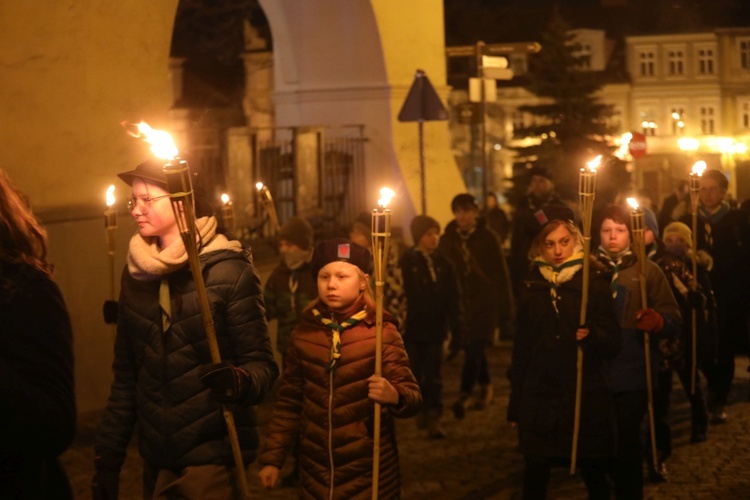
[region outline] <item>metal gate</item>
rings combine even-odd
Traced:
[[[251,133],[252,159],[252,171],[255,179],[267,185],[273,196],[277,213],[282,224],[288,217],[297,216],[307,219],[315,229],[317,239],[344,234],[359,213],[365,211],[364,162],[364,127],[360,125],[331,127],[282,127],[253,129]],[[264,227],[264,236],[270,231]]]

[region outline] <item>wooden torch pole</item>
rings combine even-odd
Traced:
[[[587,164],[588,169],[581,169],[579,180],[579,201],[582,220],[584,256],[582,266],[582,292],[579,322],[581,326],[585,325],[588,299],[590,263],[591,223],[595,193],[596,175],[596,170],[601,160],[601,155]],[[584,356],[582,348],[578,344],[577,349],[576,376],[576,388],[574,412],[574,425],[571,452],[570,475],[576,474],[577,451],[580,429],[580,413],[582,393],[583,363]]]
[[[163,170],[167,178],[167,184],[173,210],[188,257],[188,261],[195,285],[199,304],[212,361],[215,364],[222,362],[214,325],[207,296],[205,284],[200,266],[196,237],[193,190],[187,162],[176,157],[163,166]],[[236,467],[238,487],[243,499],[250,498],[243,459],[233,414],[227,405],[222,404],[222,411],[225,421]]]
[[[374,267],[375,285],[376,315],[375,375],[382,376],[382,348],[383,326],[384,282],[384,268],[386,264],[390,245],[391,212],[386,207],[392,195],[392,191],[385,188],[381,192],[381,198],[378,209],[374,209],[372,213],[372,243]],[[378,499],[379,477],[380,449],[381,421],[381,404],[376,402],[374,406],[373,457],[372,500]]]
[[[641,301],[642,309],[648,309],[647,292],[647,285],[645,277],[646,256],[645,247],[645,213],[638,205],[634,198],[628,198],[628,202],[633,209],[631,213],[631,219],[632,231],[638,264]],[[648,412],[650,436],[652,457],[654,466],[658,465],[654,420],[653,397],[650,348],[650,333],[644,330],[644,348],[648,403]]]
[[[691,257],[692,263],[693,283],[691,287],[693,291],[697,290],[698,283],[697,270],[697,219],[700,184],[700,179],[706,167],[706,163],[702,161],[694,163],[690,176],[690,188],[692,223],[692,253]],[[697,378],[697,311],[691,307],[691,395],[695,395],[695,389]]]

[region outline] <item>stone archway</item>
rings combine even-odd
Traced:
[[[277,125],[296,126],[364,124],[369,141],[366,151],[365,182],[372,192],[368,192],[368,204],[376,207],[377,189],[382,185],[390,185],[400,191],[400,199],[395,206],[397,225],[406,228],[420,202],[417,124],[399,123],[396,118],[418,68],[425,70],[441,95],[447,96],[444,47],[442,0],[419,0],[397,3],[386,0],[309,0],[304,2],[269,0],[259,0],[270,23],[274,44],[274,99]],[[451,217],[449,204],[452,196],[464,190],[464,184],[452,157],[447,122],[434,122],[425,124],[428,204],[428,212],[445,224]]]

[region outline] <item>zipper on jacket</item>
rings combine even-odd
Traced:
[[[333,454],[332,433],[333,429],[332,422],[332,408],[333,386],[333,369],[329,373],[329,389],[328,412],[328,441],[329,463],[330,470],[329,493],[329,499],[333,500],[334,496],[334,463]]]

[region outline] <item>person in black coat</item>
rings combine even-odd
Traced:
[[[547,204],[563,204],[561,198],[557,195],[552,177],[548,170],[542,166],[535,166],[528,171],[529,181],[528,194],[519,204],[512,217],[512,232],[511,236],[510,261],[511,279],[514,292],[518,293],[526,272],[529,266],[529,259],[528,255],[531,243],[538,230],[535,213]]]
[[[454,264],[459,281],[461,292],[461,302],[465,320],[463,346],[465,353],[459,398],[452,406],[455,417],[462,420],[471,402],[472,394],[476,385],[480,385],[480,394],[474,405],[475,409],[484,409],[492,399],[493,391],[485,351],[492,339],[496,328],[500,325],[501,330],[510,328],[514,312],[514,306],[507,266],[496,233],[486,227],[485,221],[478,217],[478,206],[471,194],[465,193],[454,197],[451,206],[456,220],[449,222],[437,248]]]
[[[423,405],[418,418],[418,426],[427,428],[429,438],[438,439],[447,437],[439,423],[443,408],[441,367],[443,354],[443,344],[449,329],[451,334],[451,351],[455,352],[463,336],[459,287],[453,264],[437,250],[440,236],[440,224],[434,219],[425,215],[417,215],[409,225],[415,246],[404,253],[399,262],[407,301],[407,315],[403,333],[413,372],[419,383],[423,398]]]
[[[68,478],[58,458],[72,442],[76,427],[76,413],[71,322],[63,297],[52,276],[52,267],[47,261],[47,235],[5,173],[0,169],[0,330],[0,497],[17,499],[73,499]]]
[[[187,255],[171,205],[162,161],[151,159],[118,176],[133,188],[129,206],[139,229],[130,241],[127,266],[122,275],[113,366],[114,378],[95,446],[95,475],[92,482],[93,499],[117,498],[120,469],[137,423],[139,450],[144,460],[144,498],[179,498],[238,497],[235,462],[223,414],[223,404],[233,415],[245,467],[254,461],[259,443],[255,408],[269,391],[278,374],[268,334],[261,285],[249,254],[240,244],[217,231],[218,223],[210,208],[196,199],[196,227],[201,267],[222,363],[213,364],[195,283],[187,261]]]
[[[580,429],[577,452],[582,476],[591,498],[609,498],[609,489],[606,478],[607,464],[616,454],[616,434],[613,396],[608,385],[606,363],[616,355],[621,345],[620,330],[607,278],[595,273],[590,280],[586,324],[580,325],[583,253],[581,235],[572,222],[573,212],[568,207],[552,204],[544,207],[541,231],[533,241],[530,253],[533,266],[524,282],[519,306],[510,375],[511,392],[508,410],[508,421],[518,426],[520,448],[526,459],[523,490],[523,497],[527,499],[545,499],[551,466],[570,464],[573,438],[577,367],[577,348],[583,349],[583,366]]]
[[[735,354],[748,353],[748,313],[750,306],[750,227],[746,212],[733,208],[724,200],[728,187],[728,180],[719,170],[708,169],[704,172],[700,181],[697,234],[698,250],[706,250],[713,259],[713,267],[709,273],[716,299],[717,308],[718,342],[715,362],[707,366],[708,392],[708,402],[712,424],[725,423],[727,418],[725,407],[732,384],[735,370]],[[688,214],[680,220],[692,228],[692,216]]]

